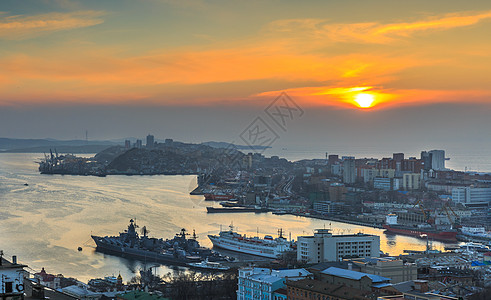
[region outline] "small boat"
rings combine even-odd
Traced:
[[[204,261],[193,263],[188,263],[187,265],[192,268],[204,269],[208,270],[217,271],[226,271],[230,269],[230,267],[226,266],[223,265],[217,262],[211,262],[207,260],[204,260]]]
[[[460,250],[463,251],[472,251],[483,252],[487,252],[491,250],[490,248],[482,244],[478,243],[469,242],[460,246]]]

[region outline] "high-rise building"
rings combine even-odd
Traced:
[[[142,142],[142,140],[138,139],[137,139],[135,143],[135,147],[139,149],[143,147]]]
[[[131,148],[131,141],[129,140],[125,140],[125,148],[127,149]]]
[[[348,184],[352,184],[355,183],[356,179],[355,159],[353,158],[345,158],[343,161],[343,182]]]
[[[445,151],[443,150],[432,150],[428,152],[431,154],[431,161],[432,169],[438,171],[445,170]]]
[[[339,156],[337,155],[328,155],[328,163],[331,165],[335,164],[339,162]]]
[[[154,136],[149,134],[148,136],[147,134],[146,141],[146,147],[149,148],[153,148],[155,143],[154,138]]]
[[[403,160],[404,160],[404,153],[393,153],[393,160],[397,162],[399,162]]]
[[[430,153],[426,151],[422,151],[421,154],[421,159],[423,162],[424,166],[424,170],[428,171],[428,170],[432,169],[432,157],[431,153]]]
[[[312,236],[299,236],[297,244],[297,260],[309,263],[318,263],[332,261],[338,261],[346,257],[352,256],[365,257],[380,257],[380,237],[378,236],[359,233],[350,235],[333,235],[329,229],[317,229]]]

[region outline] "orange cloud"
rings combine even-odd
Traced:
[[[10,16],[3,16],[0,20],[0,38],[17,40],[32,37],[42,33],[92,26],[103,23],[103,21],[100,17],[105,14],[100,11],[76,11],[78,12],[60,13],[52,13],[29,16],[22,15]]]
[[[225,46],[215,43],[197,51],[197,46],[166,50],[157,49],[151,53],[124,55],[115,48],[104,48],[88,43],[55,48],[37,49],[35,54],[11,53],[0,58],[0,104],[61,102],[66,103],[131,103],[161,105],[188,104],[197,105],[215,104],[223,100],[259,102],[262,97],[275,97],[281,89],[293,87],[287,90],[289,94],[304,101],[306,105],[329,105],[353,108],[356,93],[363,92],[375,96],[374,108],[438,101],[437,97],[454,101],[455,96],[448,92],[419,89],[400,89],[392,82],[404,80],[402,73],[413,67],[443,65],[441,58],[428,57],[427,53],[416,48],[398,47],[394,46],[389,49],[383,45],[363,45],[356,47],[340,47],[344,51],[331,52],[333,41],[366,41],[372,43],[385,42],[396,37],[406,36],[418,31],[441,29],[472,25],[489,17],[491,12],[477,14],[443,15],[432,19],[409,23],[380,24],[376,23],[326,24],[325,20],[317,19],[284,20],[273,22],[266,33]],[[10,32],[40,32],[44,30],[62,30],[99,22],[100,12],[85,13],[57,16],[50,14],[50,18],[36,16],[32,21],[21,16],[8,18],[19,18],[26,22],[16,25],[10,20]],[[487,93],[473,89],[454,94],[459,96],[474,95],[476,100]],[[406,74],[409,79],[405,83],[421,82]],[[455,82],[462,83],[453,77],[454,82],[446,83],[450,88]],[[40,19],[53,20],[44,24]]]
[[[425,20],[420,20],[413,22],[407,22],[383,24],[378,22],[355,23],[347,24],[340,23],[336,24],[329,23],[328,20],[318,19],[297,19],[279,20],[271,23],[267,26],[267,30],[280,33],[299,34],[302,32],[310,38],[323,39],[327,42],[387,43],[394,41],[397,37],[407,37],[417,32],[448,29],[473,25],[483,20],[491,18],[491,11],[487,11],[476,13],[459,13],[445,14],[432,17]]]

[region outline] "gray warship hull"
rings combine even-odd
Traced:
[[[187,266],[187,263],[199,261],[201,260],[199,258],[187,257],[180,257],[176,256],[172,253],[160,253],[152,251],[130,247],[128,246],[118,244],[114,242],[112,243],[106,238],[92,235],[92,239],[93,239],[97,246],[96,251],[126,258],[130,258],[140,260],[146,262],[151,262],[167,264]]]

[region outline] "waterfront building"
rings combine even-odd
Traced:
[[[460,203],[467,207],[486,207],[491,205],[491,188],[485,188],[463,187],[457,187],[452,189],[452,198],[455,203]]]
[[[149,134],[148,136],[147,134],[146,141],[146,148],[153,148],[155,144],[154,136]]]
[[[11,298],[24,299],[24,276],[25,272],[24,269],[28,265],[17,264],[17,257],[13,255],[11,262],[3,258],[3,250],[0,253],[0,297],[3,299]]]
[[[329,214],[338,213],[340,210],[341,206],[338,204],[334,203],[331,201],[317,201],[319,202],[314,202],[313,207],[313,209],[316,213],[321,214]]]
[[[265,268],[250,268],[245,268],[239,269],[237,300],[250,300],[254,299],[269,300],[274,300],[273,296],[274,292],[282,288],[285,288],[285,283],[286,279],[291,280],[300,280],[312,275],[313,274],[304,269],[293,269],[277,270]]]
[[[380,254],[380,237],[378,236],[359,233],[350,235],[333,235],[329,229],[317,229],[312,236],[299,236],[297,243],[297,260],[306,262],[307,263],[318,263],[330,261],[339,261],[346,257],[378,257]]]
[[[355,183],[356,179],[356,175],[355,160],[354,158],[347,158],[343,160],[343,182],[348,184],[352,184]]]

